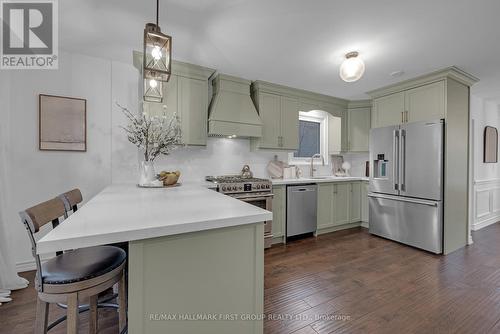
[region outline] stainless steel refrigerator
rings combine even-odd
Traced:
[[[373,234],[436,253],[443,253],[443,154],[444,122],[440,120],[408,123],[402,125],[370,129],[370,159],[369,210],[369,231]]]

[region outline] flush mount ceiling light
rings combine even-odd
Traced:
[[[358,51],[354,51],[346,54],[345,59],[341,65],[339,74],[342,80],[346,82],[354,82],[358,80],[363,76],[365,69],[365,65],[362,59],[358,57],[359,55]]]
[[[156,23],[146,23],[144,31],[143,66],[143,74],[145,80],[153,80],[166,82],[170,79],[171,71],[172,37],[162,33],[158,24],[159,20],[159,0],[156,1]]]

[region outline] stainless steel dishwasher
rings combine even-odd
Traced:
[[[316,231],[317,223],[317,184],[307,185],[287,186],[287,195],[286,236],[289,237],[314,232]]]

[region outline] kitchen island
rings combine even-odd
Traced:
[[[38,242],[37,252],[42,253],[123,242],[129,243],[128,327],[130,333],[263,333],[263,272],[264,250],[263,239],[264,229],[263,222],[272,219],[272,213],[198,185],[183,186],[175,188],[144,189],[131,185],[113,185],[105,189]]]

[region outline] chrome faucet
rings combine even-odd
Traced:
[[[314,171],[316,171],[316,170],[313,166],[314,159],[317,158],[321,158],[323,167],[325,165],[325,161],[323,156],[320,154],[314,154],[311,158],[310,173],[310,177],[313,178],[314,176]]]

